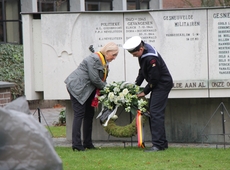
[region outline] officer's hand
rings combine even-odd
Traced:
[[[137,95],[138,98],[143,97],[146,95],[144,94],[146,93],[142,92],[138,94]]]

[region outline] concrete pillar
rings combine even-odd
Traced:
[[[24,63],[24,70],[26,70],[26,72],[24,74],[25,89],[25,93],[27,100],[35,100],[42,99],[42,93],[39,93],[37,92],[35,86],[36,88],[35,76],[35,68],[34,63],[35,65],[35,60],[34,55],[36,54],[36,50],[34,45],[39,44],[39,41],[37,44],[38,39],[34,39],[35,35],[35,32],[39,32],[39,25],[38,23],[33,21],[33,15],[29,14],[22,14],[22,23],[23,39],[23,43]]]
[[[127,1],[123,0],[115,0],[117,1],[113,1],[113,10],[127,10]]]
[[[152,9],[162,9],[162,0],[150,0],[149,5],[151,10]]]
[[[163,0],[159,0],[159,9],[163,9]]]
[[[24,13],[33,12],[37,12],[37,0],[21,0],[21,12]]]
[[[72,12],[85,11],[85,0],[70,0],[70,11]]]
[[[66,136],[67,140],[72,140],[72,126],[74,115],[71,102],[72,101],[68,100],[65,102],[66,112]]]

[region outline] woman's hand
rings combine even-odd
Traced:
[[[137,95],[138,98],[143,97],[146,95],[144,94],[146,93],[142,92],[138,94]]]

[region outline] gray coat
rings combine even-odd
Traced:
[[[94,53],[92,53],[92,54],[84,59],[80,64],[77,69],[72,72],[66,79],[64,82],[65,82],[68,90],[79,102],[79,103],[84,104],[91,94],[96,88],[101,89],[106,85],[106,82],[103,82],[104,71],[105,71],[103,66],[98,55]]]

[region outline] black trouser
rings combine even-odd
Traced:
[[[71,100],[74,113],[74,116],[72,130],[72,146],[75,147],[82,146],[81,135],[81,131],[82,121],[84,118],[83,125],[83,146],[88,146],[92,145],[92,126],[94,114],[95,114],[94,107],[91,106],[92,99],[93,99],[95,95],[95,90],[83,105],[78,102],[77,99],[72,96],[72,94],[68,93],[70,94],[70,98]]]
[[[168,142],[166,138],[165,127],[165,110],[168,98],[168,95],[170,91],[152,91],[151,93],[150,100],[150,104],[149,108],[150,114],[150,129],[152,136],[152,144],[160,149],[163,149],[168,148]]]

